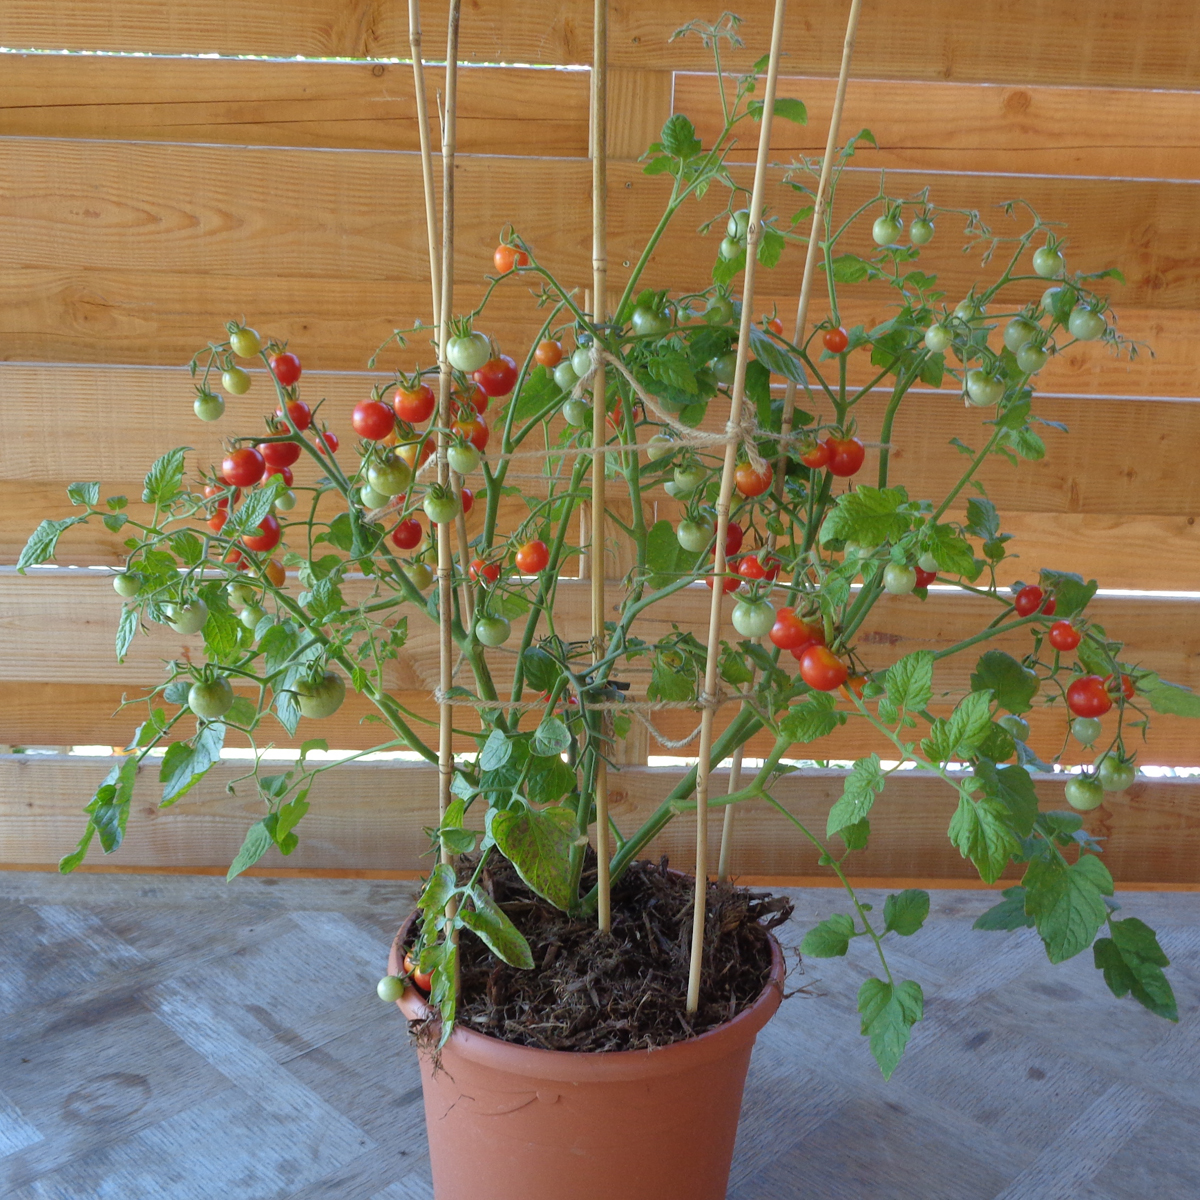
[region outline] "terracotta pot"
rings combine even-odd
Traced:
[[[435,1073],[428,1053],[419,1053],[435,1200],[724,1200],[745,1080],[755,1037],[781,1004],[785,971],[781,950],[773,937],[770,981],[754,1004],[728,1023],[699,1036],[652,1051],[586,1053],[544,1050],[511,1044],[459,1026],[441,1051],[441,1070]],[[429,1012],[420,993],[410,987],[397,1004],[411,1021]],[[388,972],[397,975],[413,917],[408,918],[392,946]]]

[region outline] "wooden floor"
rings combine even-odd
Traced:
[[[411,884],[370,881],[83,876],[0,873],[0,1196],[32,1200],[431,1200],[418,1075],[398,1014],[372,994],[391,935],[408,906]],[[1032,934],[975,934],[969,924],[991,899],[982,892],[936,892],[930,926],[894,953],[893,966],[925,986],[927,1017],[891,1084],[882,1083],[854,1026],[853,999],[865,960],[811,962],[791,979],[812,993],[791,998],[759,1040],[749,1080],[729,1197],[742,1200],[1195,1200],[1200,1186],[1200,895],[1127,894],[1124,909],[1161,929],[1183,1018],[1176,1028],[1110,996],[1087,960],[1049,968]],[[797,926],[783,929],[785,945],[797,945],[804,926],[840,907],[836,891],[796,891]],[[984,946],[993,953],[986,967],[974,967]]]

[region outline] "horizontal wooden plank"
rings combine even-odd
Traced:
[[[898,0],[881,13],[867,11],[857,36],[854,75],[923,79],[1191,88],[1200,70],[1200,18],[1188,0],[1148,0],[1135,6],[1048,6],[1038,0],[1014,0],[1002,6],[965,6],[955,0]],[[42,0],[8,0],[0,12],[0,45],[22,49],[75,49],[183,54],[207,53],[323,57],[402,56],[408,53],[406,9],[377,0],[295,0],[283,22],[271,0],[244,0],[233,19],[222,6],[186,5],[180,0],[79,0],[69,5],[51,5]],[[579,0],[570,4],[499,0],[463,13],[460,56],[467,62],[585,63],[591,59],[591,6]],[[613,3],[610,14],[610,59],[618,65],[669,65],[678,69],[708,69],[713,61],[696,36],[668,42],[673,31],[695,18],[695,7],[681,0],[650,5]],[[789,14],[785,39],[787,57],[815,74],[836,75],[844,32],[845,4],[821,0]],[[723,56],[733,69],[746,69],[766,50],[772,6],[765,0],[740,4],[746,48]],[[445,2],[423,5],[425,56],[435,59],[444,45]]]
[[[0,135],[415,151],[420,148],[412,69],[407,64],[64,56],[39,54],[5,56],[0,77]],[[462,154],[498,153],[536,156],[587,156],[589,76],[588,72],[481,66],[460,71],[457,146]],[[440,145],[434,98],[444,91],[443,70],[431,67],[426,73],[427,102],[434,111],[431,137]]]
[[[362,763],[321,774],[310,795],[311,810],[299,828],[300,845],[286,861],[287,867],[427,869],[425,829],[436,812],[436,770],[429,768]],[[128,866],[222,866],[233,860],[248,826],[265,811],[245,785],[228,797],[224,787],[242,768],[224,762],[173,808],[159,810],[152,769],[142,768],[124,843],[113,862]],[[1105,860],[1118,883],[1196,883],[1200,855],[1200,824],[1195,822],[1200,786],[1190,780],[1141,781],[1086,817],[1088,830],[1105,840]],[[6,833],[1,857],[11,863],[49,862],[72,849],[84,822],[80,810],[113,761],[78,757],[4,755],[0,757],[0,818]],[[972,878],[976,872],[949,843],[944,833],[954,809],[954,792],[934,778],[902,772],[893,778],[873,809],[871,846],[852,860],[854,874],[884,877]],[[768,806],[750,803],[738,809],[734,871],[748,875],[818,874],[817,853]],[[619,828],[631,833],[659,803],[679,776],[673,768],[644,768],[614,776],[609,805]],[[843,786],[841,773],[813,771],[781,779],[774,794],[795,816],[818,829]],[[693,821],[686,815],[672,822],[646,853],[651,859],[666,853],[682,869],[692,864]],[[1036,784],[1044,808],[1063,807],[1061,781],[1040,776]],[[262,865],[285,865],[273,850]],[[724,791],[724,778],[716,775],[715,790]]]
[[[1057,87],[855,78],[848,89],[840,126],[845,138],[869,127],[879,147],[861,149],[859,162],[893,169],[1179,179],[1200,179],[1200,92],[1112,87],[1107,80],[1092,87]],[[823,155],[835,89],[835,80],[808,75],[780,77],[777,94],[802,100],[808,109],[808,124],[777,121],[771,134],[774,156]],[[724,125],[719,92],[714,74],[679,72],[674,75],[673,110],[690,116],[705,141],[713,139]],[[754,146],[748,140],[735,151],[734,158],[753,157]],[[731,80],[725,86],[731,100],[736,84]]]
[[[133,701],[144,692],[140,687],[116,684],[77,684],[62,682],[29,682],[0,689],[0,738],[6,746],[48,747],[125,745],[146,711],[138,704],[118,712],[124,698]],[[1150,766],[1200,766],[1196,723],[1186,719],[1155,714],[1146,743],[1138,746],[1139,763]],[[320,723],[319,734],[335,750],[368,750],[382,745],[387,731],[378,723],[363,720],[375,708],[361,696],[351,693],[338,713]],[[809,756],[818,761],[853,759],[874,752],[886,760],[895,760],[896,750],[888,741],[860,721],[852,721],[814,746],[793,748],[793,757]],[[1031,716],[1031,746],[1047,761],[1060,755],[1065,764],[1091,763],[1097,754],[1067,736],[1062,708],[1036,710]],[[393,697],[413,715],[418,729],[432,736],[437,720],[437,708],[429,691],[397,691]],[[699,716],[689,711],[667,710],[654,713],[651,720],[664,739],[677,742],[695,732]],[[297,748],[319,728],[307,722],[292,736],[270,719],[260,729],[259,748],[269,743],[280,749]],[[647,734],[643,744],[633,748],[641,758],[626,754],[625,761],[634,765],[646,756],[692,758],[698,753],[696,739],[681,747],[664,746]],[[473,752],[476,744],[471,734],[478,724],[470,711],[460,709],[456,716],[455,752]],[[746,744],[746,757],[763,757],[773,748],[773,736],[759,733]],[[722,731],[734,710],[719,711],[715,726]],[[930,706],[934,715],[946,715],[950,705],[940,702]],[[229,746],[241,746],[246,741],[239,733],[228,734]]]

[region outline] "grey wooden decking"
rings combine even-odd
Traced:
[[[431,1200],[418,1075],[398,1014],[373,996],[389,940],[408,904],[409,885],[371,882],[116,876],[58,876],[0,872],[0,1196],[23,1200]],[[851,1016],[866,948],[844,961],[811,961],[792,984],[807,983],[813,995],[791,999],[758,1041],[729,1196],[739,1200],[1196,1200],[1200,1193],[1200,895],[1127,894],[1124,911],[1159,927],[1183,1017],[1175,1028],[1108,994],[1088,959],[1050,968],[1033,934],[975,934],[969,924],[992,898],[980,892],[939,892],[928,928],[893,950],[893,966],[924,985],[927,1017],[890,1085],[879,1078]],[[797,925],[782,932],[793,946],[811,921],[843,907],[835,890],[796,891]]]

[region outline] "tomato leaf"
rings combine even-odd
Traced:
[[[843,794],[835,803],[828,814],[826,836],[830,836],[847,826],[857,823],[869,814],[877,796],[883,789],[885,781],[879,756],[873,753],[868,757],[857,760],[844,782]]]
[[[763,227],[761,239],[758,244],[757,255],[758,262],[766,269],[770,269],[777,265],[786,246],[786,240],[782,234],[772,227],[768,225]]]
[[[836,282],[843,283],[855,283],[865,281],[873,270],[868,262],[856,255],[850,254],[843,254],[833,259],[833,277]],[[820,266],[822,270],[826,270],[826,265],[822,259]]]
[[[912,515],[905,510],[908,503],[908,493],[901,487],[880,489],[863,484],[854,491],[841,494],[821,527],[820,538],[823,545],[835,540],[851,541],[863,546],[878,546],[887,541],[898,541],[912,526]]]
[[[480,754],[479,761],[479,766],[482,771],[494,771],[504,766],[509,760],[513,751],[513,744],[502,730],[494,729],[489,736]]]
[[[1039,582],[1044,589],[1053,593],[1056,605],[1056,619],[1066,619],[1083,611],[1098,591],[1098,584],[1096,580],[1091,580],[1085,584],[1081,575],[1044,569],[1040,573]]]
[[[980,497],[970,497],[967,504],[967,532],[980,540],[989,541],[996,538],[1000,532],[998,512],[990,500]]]
[[[972,929],[990,931],[1011,931],[1022,928],[1033,928],[1034,920],[1025,912],[1025,888],[1018,885],[1004,890],[1001,894],[1004,898],[1001,902],[984,912],[973,924]]]
[[[807,932],[801,943],[800,951],[801,955],[826,958],[843,956],[847,953],[850,941],[855,935],[854,921],[851,916],[844,914],[834,914]]]
[[[982,760],[974,767],[974,776],[982,785],[987,796],[1000,802],[1008,811],[1012,828],[1020,837],[1028,837],[1032,832],[1038,813],[1038,799],[1029,773],[1021,766],[1014,765],[998,768],[993,761]]]
[[[780,724],[780,734],[789,738],[792,743],[808,743],[827,735],[846,722],[846,714],[836,711],[833,696],[827,693],[813,693],[790,707]]]
[[[534,732],[532,743],[532,750],[535,755],[546,757],[560,755],[569,749],[572,741],[570,733],[565,723],[556,716],[546,715]]]
[[[100,486],[98,482],[75,482],[68,485],[67,494],[73,505],[83,505],[96,506],[99,501],[99,490]]]
[[[648,573],[648,586],[655,591],[677,580],[682,549],[679,544],[675,529],[668,520],[658,520],[649,530],[646,540],[646,566]]]
[[[553,804],[575,789],[577,782],[575,769],[557,756],[542,756],[534,755],[530,761],[524,784],[525,795],[532,804]]]
[[[226,727],[221,721],[207,722],[191,742],[176,742],[169,746],[162,762],[159,777],[164,786],[160,808],[173,804],[189,791],[219,759],[224,742]]]
[[[1139,681],[1139,687],[1147,692],[1152,708],[1158,713],[1196,718],[1200,717],[1200,696],[1188,689],[1160,680],[1156,679],[1152,684],[1147,685]]]
[[[550,692],[562,674],[563,669],[553,656],[542,647],[529,647],[522,653],[521,664],[525,680],[534,691]]]
[[[1018,715],[1031,710],[1031,700],[1036,694],[1040,685],[1037,676],[1008,654],[998,650],[989,650],[981,656],[970,679],[973,692],[991,691],[997,703],[1009,712]]]
[[[1026,892],[1026,911],[1033,919],[1051,962],[1057,963],[1073,957],[1089,946],[1109,915],[1103,897],[1113,895],[1113,881],[1105,865],[1095,855],[1082,855],[1076,863],[1068,865],[1058,858],[1037,858],[1029,863],[1023,881]]]
[[[973,551],[970,545],[953,526],[945,525],[936,525],[929,531],[931,535],[928,547],[936,562],[939,570],[947,574],[964,576],[973,580],[979,573]]]
[[[907,889],[898,894],[891,894],[886,898],[884,909],[885,931],[897,933],[902,936],[910,936],[916,933],[923,925],[930,911],[930,898],[928,893],[919,889]]]
[[[277,492],[276,486],[267,484],[253,489],[242,503],[230,516],[222,530],[223,536],[232,537],[257,529],[267,515],[271,513]],[[328,538],[344,550],[350,550],[349,540],[345,546],[334,538],[334,530],[344,518],[348,528],[349,514],[343,513],[335,517],[330,527]]]
[[[1174,1022],[1178,1022],[1178,1010],[1173,990],[1162,969],[1170,964],[1153,930],[1136,917],[1119,921],[1109,920],[1111,937],[1098,939],[1093,948],[1095,966],[1102,971],[1106,983],[1118,999],[1132,992],[1135,999],[1150,1011]]]
[[[28,567],[42,564],[54,557],[59,538],[65,530],[75,525],[85,522],[88,518],[87,514],[81,514],[60,520],[46,519],[41,522],[30,537],[22,550],[17,562],[18,573],[24,574]]]
[[[905,981],[897,985],[870,977],[862,985],[858,994],[858,1010],[862,1018],[861,1029],[863,1035],[869,1036],[871,1050],[886,1081],[890,1078],[901,1058],[910,1036],[911,1027],[923,1017],[923,993],[918,983]]]
[[[464,926],[475,932],[494,954],[509,965],[521,969],[533,969],[533,959],[528,943],[509,918],[483,888],[477,885],[469,893],[472,907],[463,907],[458,914]]]
[[[960,759],[970,758],[989,732],[991,724],[990,709],[992,694],[990,690],[970,693],[961,700],[949,718],[938,718],[932,724],[929,736],[922,741],[922,749],[928,758],[939,763]]]
[[[520,807],[507,810],[490,809],[488,816],[488,830],[497,847],[512,864],[526,885],[560,910],[567,911],[573,902],[569,855],[577,835],[574,813],[564,807],[553,807],[541,811]]]
[[[677,113],[670,116],[663,126],[660,138],[663,150],[674,158],[684,161],[693,157],[702,149],[702,143],[696,135],[694,125],[685,115]]]
[[[448,864],[443,863],[434,868],[425,884],[417,903],[427,919],[442,913],[457,890],[454,869]]]
[[[226,877],[228,882],[255,864],[264,856],[274,843],[274,839],[268,830],[264,819],[251,826],[247,832],[242,846],[229,868]]]
[[[756,359],[771,373],[776,374],[800,384],[806,383],[802,363],[792,353],[778,344],[757,327],[752,325],[750,331],[751,346]]]
[[[922,711],[930,703],[932,692],[934,657],[932,651],[918,651],[902,657],[887,670],[884,680],[888,701],[898,710]]]
[[[807,111],[805,105],[798,99],[777,97],[774,102],[773,109],[774,116],[780,117],[801,125],[807,125]],[[755,121],[761,121],[765,105],[762,100],[751,100],[747,106],[748,113]]]
[[[981,878],[988,883],[996,882],[1013,856],[1020,848],[1019,842],[1007,823],[1007,812],[999,801],[986,797],[974,802],[966,794],[960,794],[958,807],[950,822],[947,835],[954,846],[976,866]]]
[[[180,447],[170,451],[155,461],[145,477],[142,498],[143,502],[162,506],[167,504],[179,493],[184,473],[184,455],[191,447]]]
[[[139,627],[139,613],[137,609],[129,606],[124,606],[118,623],[115,641],[116,656],[118,663],[123,663],[126,655]]]
[[[138,765],[136,756],[130,755],[111,770],[87,808],[92,824],[99,835],[102,847],[106,854],[115,851],[121,843],[128,817]]]

